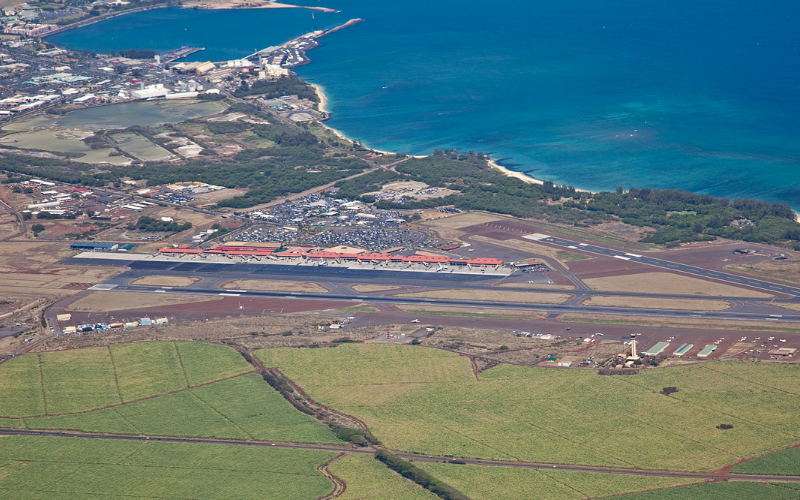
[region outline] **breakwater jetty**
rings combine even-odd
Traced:
[[[327,30],[321,30],[312,32],[301,36],[287,42],[279,46],[269,47],[258,51],[246,57],[247,59],[256,60],[261,59],[270,64],[277,65],[288,68],[292,68],[308,64],[312,61],[306,52],[320,46],[318,40],[333,33],[364,21],[363,19],[358,18],[350,20],[343,24]]]

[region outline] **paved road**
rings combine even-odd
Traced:
[[[562,238],[535,233],[524,237],[532,240],[564,248],[616,258],[670,270],[731,283],[758,289],[800,297],[800,288],[757,279],[698,267],[631,253],[600,246],[577,242]]]
[[[295,449],[373,454],[376,449],[346,446],[260,441],[241,441],[180,437],[83,433],[63,431],[36,431],[0,428],[0,435],[12,436],[17,435],[62,437],[95,439],[167,442],[174,443],[214,444]],[[590,472],[644,476],[691,478],[701,480],[727,479],[757,481],[769,481],[800,482],[800,476],[780,476],[683,472],[576,465],[564,465],[548,463],[467,459],[459,459],[467,464],[491,466],[500,466],[533,469]],[[416,461],[439,462],[450,460],[448,457],[410,453],[392,452],[403,459]]]

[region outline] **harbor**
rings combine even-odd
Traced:
[[[279,46],[268,47],[258,51],[246,57],[245,59],[256,61],[262,61],[267,64],[279,66],[286,68],[293,68],[309,64],[312,60],[308,57],[307,52],[320,46],[318,40],[333,33],[354,25],[364,21],[364,19],[357,18],[350,20],[343,24],[327,30],[319,30],[311,32],[291,40]]]

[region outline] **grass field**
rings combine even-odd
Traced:
[[[401,286],[387,285],[379,285],[363,284],[358,285],[353,285],[349,287],[358,292],[367,293],[372,292],[393,290],[402,288]]]
[[[403,451],[471,457],[680,470],[714,470],[731,463],[800,442],[796,415],[800,411],[799,366],[722,362],[648,370],[628,377],[600,376],[597,372],[500,365],[474,376],[468,359],[451,353],[421,347],[366,344],[324,349],[275,349],[256,352],[266,365],[278,367],[319,402],[361,418],[387,447]],[[666,386],[676,386],[680,391],[668,397],[658,393]],[[716,426],[725,422],[735,428],[721,431]]]
[[[583,279],[584,284],[593,290],[636,293],[652,293],[656,291],[661,294],[741,297],[764,298],[772,297],[772,295],[748,289],[665,272],[649,272],[644,273],[595,278]]]
[[[80,439],[51,437],[14,436],[2,438],[0,449],[0,497],[7,499],[149,498],[172,499],[251,499],[274,498],[303,500],[322,497],[333,489],[331,482],[315,469],[319,465],[336,454],[327,452],[203,444],[188,444]]]
[[[435,500],[439,497],[388,468],[370,455],[348,455],[334,462],[328,466],[329,472],[343,480],[346,485],[346,491],[337,499],[342,500],[362,500],[371,499],[400,500]]]
[[[266,384],[258,374],[249,374],[185,391],[105,409],[86,413],[58,416],[29,418],[17,421],[16,427],[23,426],[32,429],[63,429],[88,432],[225,438],[229,439],[306,442],[341,444],[328,427],[309,416],[298,411],[279,394]]]
[[[182,287],[189,286],[201,280],[201,278],[180,276],[153,275],[142,277],[130,283],[132,284],[146,286],[159,286]]]
[[[430,291],[400,294],[397,296],[406,297],[412,297],[473,300],[508,302],[536,303],[549,304],[559,304],[564,302],[569,299],[572,295],[555,293],[522,292],[503,290],[494,290],[488,291],[484,290],[464,289],[444,289]]]
[[[796,485],[784,484],[774,484],[743,482],[721,482],[696,485],[613,497],[618,500],[748,500],[796,500],[800,495]]]
[[[223,297],[211,297],[200,295],[178,294],[157,294],[141,292],[128,292],[98,291],[86,296],[67,306],[64,310],[86,312],[105,312],[171,305],[204,302],[214,300],[219,300]]]
[[[439,479],[457,489],[473,500],[492,500],[500,498],[507,500],[578,500],[683,485],[694,481],[689,479],[633,476],[614,474],[523,469],[514,468],[417,462],[416,466],[426,470]]]
[[[309,293],[328,293],[329,289],[321,285],[315,283],[299,281],[267,280],[253,279],[244,279],[227,282],[222,287],[226,289],[234,289],[268,291],[296,292]]]
[[[515,239],[503,240],[498,240],[484,236],[477,235],[470,237],[471,240],[514,249],[524,251],[536,256],[542,256],[551,258],[557,261],[567,269],[569,269],[568,260],[561,259],[564,257],[571,261],[584,259],[571,258],[581,254],[559,250],[552,247],[537,243],[530,240]]]
[[[745,474],[788,475],[800,476],[800,448],[790,448],[752,460],[736,466],[730,471],[734,473]]]
[[[689,299],[664,298],[648,297],[636,297],[608,296],[596,295],[584,300],[583,304],[590,306],[615,307],[625,307],[659,309],[693,310],[702,311],[718,311],[727,309],[731,306],[730,302],[719,300]]]
[[[0,417],[21,417],[70,413],[92,410],[182,389],[250,371],[252,367],[235,351],[227,347],[202,343],[174,342],[151,342],[36,354],[27,354],[13,359],[0,366]]]

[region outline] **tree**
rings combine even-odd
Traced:
[[[34,237],[38,237],[40,233],[44,231],[46,229],[44,225],[40,224],[34,224],[31,228],[31,229],[33,233]]]

